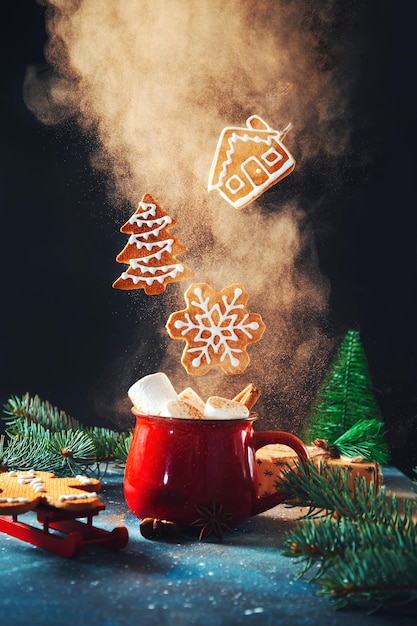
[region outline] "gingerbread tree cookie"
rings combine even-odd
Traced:
[[[235,283],[217,293],[206,283],[193,283],[185,293],[187,308],[171,314],[166,324],[167,331],[171,338],[185,341],[186,345],[182,357],[181,362],[189,374],[203,375],[215,366],[219,366],[226,374],[241,374],[251,362],[246,350],[247,345],[259,341],[265,331],[265,326],[259,314],[248,313],[246,309],[248,295],[241,284]]]
[[[140,202],[136,211],[121,228],[120,232],[131,235],[125,247],[116,258],[117,262],[129,264],[129,268],[113,283],[113,287],[118,289],[127,290],[143,288],[148,296],[164,292],[168,283],[185,280],[194,276],[193,272],[177,260],[176,256],[186,251],[187,247],[168,231],[177,223],[175,219],[168,215],[150,194],[145,194]]]

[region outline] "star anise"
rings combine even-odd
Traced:
[[[223,540],[223,530],[231,530],[231,529],[228,523],[232,517],[232,515],[223,512],[223,504],[211,502],[208,506],[204,505],[196,505],[196,509],[200,517],[193,522],[192,523],[193,526],[201,527],[199,538],[200,541],[209,536],[214,535],[221,541]]]

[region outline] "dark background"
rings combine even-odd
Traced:
[[[2,405],[11,395],[36,394],[87,424],[101,424],[104,420],[91,401],[92,390],[116,351],[129,335],[129,299],[119,297],[109,287],[109,278],[115,274],[114,260],[121,242],[111,234],[116,231],[105,191],[105,182],[89,166],[90,143],[73,127],[46,128],[26,109],[22,97],[22,85],[27,64],[42,63],[45,34],[43,9],[33,0],[15,0],[0,7],[3,32],[1,110],[0,227],[1,249],[0,401]],[[342,336],[351,327],[360,331],[380,407],[388,429],[393,463],[410,475],[417,464],[417,358],[416,203],[415,199],[416,163],[416,38],[410,3],[372,2],[342,2],[338,28],[319,42],[317,54],[318,62],[334,66],[343,61],[337,57],[346,12],[359,11],[361,36],[367,42],[356,67],[347,69],[356,73],[351,99],[358,122],[352,139],[355,153],[369,152],[373,157],[365,167],[360,158],[335,163],[324,157],[303,170],[303,193],[312,207],[318,197],[321,205],[310,213],[316,236],[321,270],[331,283],[329,334]],[[340,183],[332,189],[329,183],[335,173]],[[287,187],[289,194],[296,183],[294,177]],[[150,351],[157,367],[158,351]],[[151,336],[151,325],[143,330]]]

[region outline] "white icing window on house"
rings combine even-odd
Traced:
[[[225,185],[230,192],[234,194],[241,190],[244,186],[245,184],[244,182],[237,174],[233,175],[226,181]]]
[[[283,158],[281,154],[276,150],[274,148],[270,148],[269,150],[261,155],[261,157],[266,164],[270,165],[274,165]]]

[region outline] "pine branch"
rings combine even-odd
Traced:
[[[49,432],[38,424],[28,423],[23,420],[19,426],[19,430],[5,446],[5,439],[3,439],[0,461],[1,465],[4,470],[26,471],[32,469],[36,466],[39,471],[54,471],[55,465],[54,457],[49,448],[48,444],[50,436]]]
[[[132,438],[132,433],[128,432],[118,432],[109,429],[98,427],[94,427],[83,431],[88,433],[94,443],[95,449],[95,454],[97,466],[96,475],[100,467],[104,476],[109,463],[112,462],[119,466],[125,466]],[[102,468],[104,464],[104,471]]]
[[[370,461],[374,461],[382,465],[386,464],[389,460],[389,451],[385,436],[385,430],[384,425],[381,421],[374,419],[368,419],[359,421],[334,441],[333,446],[340,454],[350,458],[361,457],[365,460]]]
[[[108,460],[113,458],[115,449],[120,435],[112,430],[100,427],[84,428],[84,432],[88,434],[94,442],[96,453],[96,459],[100,462],[107,462]]]
[[[122,434],[119,438],[117,445],[114,452],[114,459],[116,464],[123,466],[126,464],[127,458],[131,444],[133,436],[133,432],[128,432]]]
[[[369,612],[374,612],[389,604],[403,604],[417,600],[417,552],[398,551],[386,545],[377,549],[371,547],[360,551],[347,550],[343,557],[336,558],[331,567],[320,581],[321,589],[320,594],[336,601],[340,609],[348,604],[365,605]]]
[[[92,473],[92,466],[96,465],[95,471],[98,471],[98,464],[94,442],[87,432],[70,430],[52,433],[48,445],[49,450],[53,453],[56,463],[55,473],[59,475],[65,475],[69,472],[74,475]]]
[[[308,510],[286,534],[284,555],[296,558],[303,566],[298,577],[315,568],[310,581],[317,581],[321,587],[321,593],[345,604],[358,603],[372,609],[376,609],[385,604],[398,601],[409,602],[417,598],[417,526],[414,520],[417,512],[417,502],[409,499],[399,507],[396,496],[387,496],[384,486],[376,493],[372,483],[368,486],[364,478],[358,477],[349,487],[348,482],[348,471],[332,466],[315,467],[312,463],[306,469],[289,467],[278,487],[290,500],[286,506],[306,506]]]
[[[53,406],[48,402],[43,401],[36,395],[32,398],[27,392],[21,399],[16,396],[12,396],[4,406],[4,421],[6,422],[9,432],[13,432],[14,425],[22,418],[28,421],[37,423],[48,429],[54,430],[71,428],[75,429],[82,428],[81,423],[70,417],[63,411]]]
[[[409,525],[407,530],[395,523],[382,524],[364,519],[358,520],[347,518],[333,519],[328,516],[319,520],[315,519],[308,519],[298,520],[292,530],[287,533],[285,542],[286,548],[285,555],[298,558],[305,563],[301,576],[303,575],[315,565],[320,565],[312,579],[316,580],[322,577],[326,570],[334,565],[334,559],[346,559],[351,553],[358,554],[364,550],[380,552],[389,546],[390,550],[403,554],[417,554],[417,531],[415,525]],[[372,570],[374,565],[370,564],[368,569]]]
[[[4,407],[4,418],[8,440],[3,437],[0,448],[0,464],[7,470],[20,470],[35,469],[53,472],[58,476],[73,474],[94,474],[97,478],[104,475],[110,462],[125,463],[131,439],[131,433],[119,433],[113,430],[99,427],[85,427],[78,421],[72,418],[49,403],[40,400],[38,396],[32,398],[27,394],[21,398],[15,397],[10,398]]]
[[[302,517],[313,517],[326,516],[339,518],[344,517],[355,519],[361,519],[385,524],[396,523],[403,531],[411,532],[414,526],[412,519],[413,513],[417,512],[417,505],[415,501],[407,500],[402,503],[400,512],[395,494],[387,496],[385,486],[381,486],[377,493],[373,481],[368,485],[367,481],[362,476],[356,476],[352,488],[349,483],[349,469],[342,469],[338,466],[321,464],[317,468],[313,462],[309,461],[305,467],[299,465],[295,468],[289,465],[287,470],[276,484],[276,489],[286,497],[286,507],[307,507],[307,513]]]
[[[335,526],[335,521],[325,516],[319,523],[313,519],[304,519],[295,523],[294,528],[286,533],[284,556],[296,558],[305,565],[297,577],[301,577],[315,565],[319,565],[316,572],[310,580],[315,580],[324,574],[326,567],[330,566],[332,559],[338,556],[343,556],[349,540],[354,546],[357,538],[356,527],[344,518],[340,520],[338,532],[334,532]]]
[[[308,507],[305,517],[316,517],[322,515],[332,515],[336,514],[340,517],[357,517],[360,505],[367,513],[369,499],[377,497],[372,482],[368,489],[366,481],[361,477],[357,477],[356,487],[353,498],[348,488],[349,473],[347,469],[343,470],[339,466],[320,464],[317,468],[311,460],[305,467],[300,465],[295,469],[288,465],[288,469],[276,484],[276,489],[286,497],[288,507]]]

